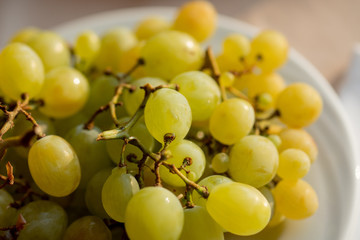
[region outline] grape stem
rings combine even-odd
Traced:
[[[90,118],[84,125],[83,129],[88,130],[90,130],[94,128],[95,124],[94,122],[97,116],[101,113],[107,111],[110,107],[109,103],[107,104],[102,106],[97,110],[95,112]],[[123,103],[121,102],[119,102],[115,104],[116,108],[118,106],[123,106]]]

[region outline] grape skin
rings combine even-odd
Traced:
[[[149,17],[139,22],[136,27],[135,31],[136,37],[140,40],[146,40],[159,33],[166,30],[170,29],[170,23],[166,20],[161,17],[157,16],[152,16],[154,17]]]
[[[91,216],[86,216],[78,219],[74,222],[66,229],[63,240],[77,240],[81,239],[92,240],[111,240],[112,238],[110,230],[108,228],[103,221],[99,217]]]
[[[277,171],[277,173],[281,178],[286,179],[295,180],[304,177],[308,172],[310,168],[311,162],[307,154],[301,150],[297,149],[288,149],[280,153],[279,160],[279,167]]]

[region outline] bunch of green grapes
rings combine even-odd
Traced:
[[[172,21],[156,16],[146,17],[132,29],[121,27],[107,30],[102,35],[90,30],[80,32],[72,45],[68,45],[57,33],[30,28],[19,31],[0,52],[0,94],[2,101],[0,137],[5,147],[0,147],[0,172],[6,181],[0,183],[0,239],[71,239],[192,240],[224,240],[226,232],[242,236],[249,236],[278,225],[286,219],[303,219],[314,215],[319,205],[315,190],[304,179],[318,155],[317,143],[304,128],[315,122],[322,112],[322,100],[320,94],[310,85],[302,83],[286,84],[286,80],[277,71],[287,60],[289,45],[283,34],[273,30],[263,30],[251,39],[239,33],[230,34],[223,39],[221,52],[215,55],[200,43],[210,38],[216,29],[217,13],[212,4],[206,1],[191,1],[181,6]]]

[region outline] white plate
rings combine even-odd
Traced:
[[[355,206],[355,202],[359,203],[359,188],[360,166],[354,143],[353,133],[337,96],[329,84],[314,67],[295,51],[291,49],[288,63],[279,71],[288,83],[300,81],[308,83],[315,87],[320,93],[324,101],[323,113],[317,122],[308,129],[319,146],[319,157],[312,167],[310,172],[306,178],[311,184],[318,194],[320,205],[315,215],[305,220],[297,221],[287,220],[284,227],[276,230],[273,234],[268,234],[257,237],[256,239],[327,240],[345,240],[358,239],[356,231],[360,213],[359,208]],[[160,15],[172,20],[175,12],[175,8],[159,7],[146,7],[142,8],[124,9],[94,15],[64,24],[54,29],[69,41],[73,41],[78,33],[85,29],[91,29],[99,33],[103,32],[112,27],[124,26],[133,28],[138,21],[149,15]],[[257,29],[242,22],[220,15],[218,23],[218,29],[215,35],[206,45],[212,45],[215,51],[219,51],[222,39],[228,34],[234,32],[239,32],[252,37]],[[227,239],[244,239],[240,237],[227,235]]]

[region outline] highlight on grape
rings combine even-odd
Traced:
[[[315,122],[322,112],[322,99],[316,89],[305,83],[286,84],[286,80],[277,71],[287,60],[289,45],[284,35],[274,30],[264,30],[251,39],[239,33],[232,33],[223,40],[220,52],[214,53],[211,47],[201,43],[211,37],[216,29],[217,15],[215,8],[208,1],[189,1],[179,8],[175,17],[170,20],[157,16],[146,16],[132,29],[121,27],[110,29],[102,35],[90,30],[80,32],[74,42],[69,44],[57,33],[34,28],[21,29],[0,52],[0,239],[29,239],[68,240],[72,239],[191,240],[223,240],[228,233],[243,236],[255,235],[266,228],[270,230],[288,219],[300,220],[314,215],[319,205],[316,192],[303,178],[309,171],[318,154],[316,143],[304,128]]]

